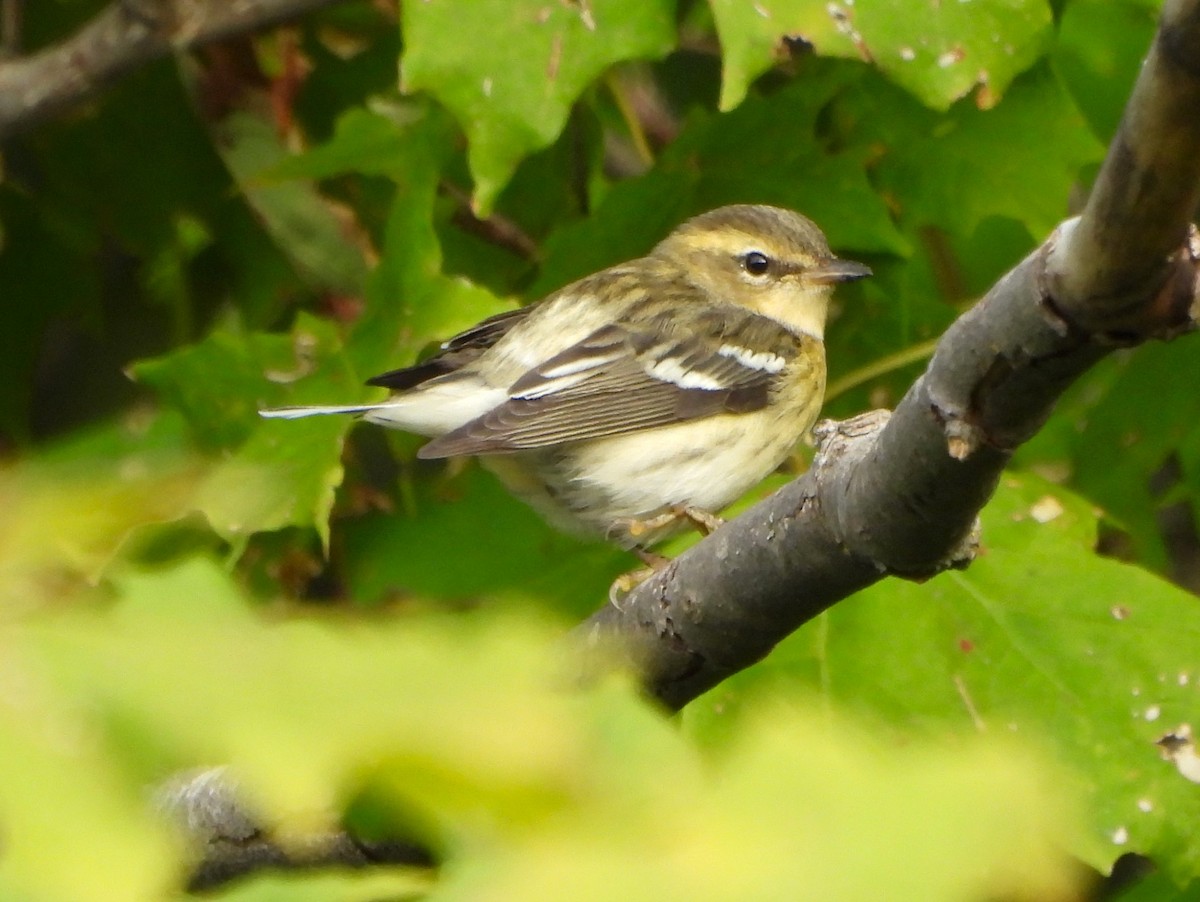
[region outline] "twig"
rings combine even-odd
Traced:
[[[340,0],[115,0],[74,35],[57,44],[28,56],[0,62],[0,141],[93,96],[127,72],[151,60],[211,41],[277,24]]]
[[[507,250],[528,261],[537,262],[540,258],[540,250],[537,244],[514,220],[494,212],[488,217],[480,218],[473,212],[470,194],[458,186],[443,180],[439,185],[439,189],[455,201],[453,221],[459,228],[476,235],[490,243]]]
[[[12,58],[18,55],[22,46],[23,26],[23,0],[0,0],[0,60]]]

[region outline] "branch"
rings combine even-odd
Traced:
[[[1184,244],[1200,190],[1200,71],[1194,63],[1200,44],[1200,0],[1173,0],[1164,9],[1158,34],[1087,206],[1079,219],[1065,224],[945,333],[926,372],[911,388],[885,425],[860,419],[840,428],[826,426],[819,457],[808,473],[695,546],[623,599],[600,610],[580,628],[586,646],[618,644],[630,657],[649,692],[671,708],[678,708],[727,677],[761,659],[785,636],[833,604],[888,575],[922,579],[970,560],[973,525],[1015,448],[1038,432],[1064,389],[1117,345],[1170,337],[1194,327],[1199,243]]]
[[[130,70],[157,58],[215,40],[277,24],[339,0],[115,0],[72,37],[29,56],[0,62],[0,141],[45,120],[96,94]]]
[[[371,841],[358,838],[347,831],[315,833],[284,846],[276,842],[261,825],[265,822],[253,814],[237,780],[225,768],[217,767],[179,774],[155,790],[154,801],[157,810],[189,837],[199,859],[189,881],[188,891],[198,892],[228,883],[238,877],[267,870],[296,870],[338,866],[355,868],[377,865],[429,867],[434,863],[428,852],[415,845],[401,841]]]
[[[1200,114],[1200,15],[1193,0],[1166,3],[1154,41],[1082,216],[1074,227],[1065,229],[1050,264],[1050,288],[1062,314],[1095,332],[1113,331],[1118,338],[1142,338],[1151,334],[1162,313],[1149,302],[1154,289],[1165,282],[1171,270],[1165,259],[1183,242],[1200,198]]]

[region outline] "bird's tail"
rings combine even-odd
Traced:
[[[319,415],[344,414],[364,414],[388,406],[384,404],[367,404],[365,405],[331,406],[294,406],[259,410],[259,415],[265,418],[276,418],[293,419]]]

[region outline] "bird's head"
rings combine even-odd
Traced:
[[[872,273],[866,265],[834,257],[822,232],[809,218],[785,209],[762,205],[731,205],[710,211],[684,222],[657,246],[651,254],[682,267],[695,284],[721,298],[763,314],[798,332],[822,338],[830,294],[837,283],[862,278]]]

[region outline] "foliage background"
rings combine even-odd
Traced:
[[[916,585],[889,580],[836,607],[669,723],[620,684],[564,696],[563,630],[601,603],[625,556],[554,534],[475,466],[416,461],[417,440],[337,420],[261,422],[260,406],[371,399],[364,378],[411,361],[439,337],[649,247],[683,217],[726,202],[774,202],[811,214],[842,254],[871,263],[876,278],[845,291],[829,336],[832,417],[893,403],[919,371],[931,340],[1076,206],[1102,156],[1153,31],[1157,2],[1134,0],[813,3],[808,0],[531,0],[475,5],[341,3],[272,34],[230,40],[135,72],[96,102],[9,142],[0,192],[0,449],[0,773],[0,887],[7,899],[161,898],[182,885],[193,853],[147,804],[145,788],[184,768],[225,762],[285,843],[340,823],[413,837],[445,864],[442,870],[261,879],[225,892],[230,898],[560,898],[702,898],[973,899],[1091,892],[1066,854],[1104,872],[1127,850],[1150,855],[1161,871],[1133,891],[1168,900],[1200,872],[1200,790],[1160,756],[1154,740],[1197,715],[1200,654],[1194,497],[1200,478],[1197,398],[1175,391],[1200,364],[1189,340],[1112,356],[1073,390],[1049,425],[1021,454],[984,517],[984,556],[969,570]],[[102,5],[76,0],[26,6],[29,47],[61,40]]]

